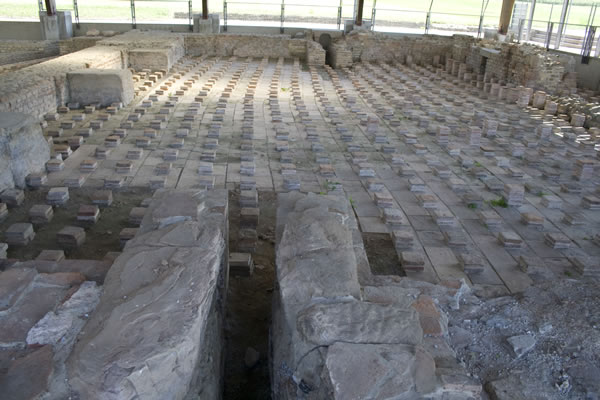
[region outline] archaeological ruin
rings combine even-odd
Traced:
[[[230,400],[237,399],[370,400],[399,399],[465,400],[600,399],[600,59],[591,52],[576,54],[521,40],[528,23],[511,23],[519,9],[513,0],[504,0],[496,27],[477,34],[384,33],[374,30],[360,0],[354,1],[355,18],[338,25],[339,29],[285,28],[272,30],[228,25],[202,1],[202,13],[190,15],[188,26],[81,23],[68,12],[56,11],[55,0],[44,0],[38,21],[16,28],[16,23],[0,20],[0,400]],[[4,32],[14,29],[34,29],[39,39],[7,37]]]

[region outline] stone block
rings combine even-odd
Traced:
[[[137,71],[144,69],[158,70],[163,69],[170,70],[173,65],[177,60],[174,59],[173,54],[170,48],[165,49],[160,48],[156,49],[131,49],[128,54],[129,67]]]
[[[69,89],[70,100],[78,102],[83,105],[96,104],[107,106],[115,102],[121,102],[126,105],[130,103],[134,97],[133,79],[130,70],[106,69],[86,69],[67,73],[67,77]]]
[[[29,174],[43,171],[46,163],[50,158],[50,149],[48,143],[44,138],[39,124],[34,118],[26,114],[11,112],[0,112],[0,190],[15,187],[25,187],[25,179]]]

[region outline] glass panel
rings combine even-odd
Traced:
[[[39,9],[38,4],[36,0],[0,0],[0,19],[20,19],[39,20]]]
[[[104,0],[101,2],[94,0],[78,0],[78,5],[80,21],[114,21],[131,22],[131,9],[129,0]]]
[[[167,1],[163,0],[159,1],[147,0],[136,0],[136,19],[138,23],[163,23],[184,24],[188,24],[188,2],[180,0]]]

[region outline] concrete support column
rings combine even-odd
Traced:
[[[59,24],[57,15],[48,15],[43,11],[40,15],[40,25],[42,32],[42,40],[60,40],[60,35]]]
[[[202,14],[193,14],[193,32],[198,33],[211,34],[215,34],[220,32],[220,18],[218,13],[212,13],[214,14],[209,14],[208,19],[204,19]]]
[[[73,37],[73,33],[72,20],[71,11],[57,11],[58,22],[59,34],[60,39],[63,40],[68,39]]]
[[[508,31],[510,24],[513,10],[514,6],[515,0],[503,0],[500,18],[498,33],[502,35],[506,35]]]

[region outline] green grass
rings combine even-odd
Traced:
[[[490,201],[490,203],[492,206],[506,208],[508,207],[508,204],[504,198],[500,198],[495,200]]]
[[[481,9],[481,0],[435,0],[433,4],[431,20],[434,25],[462,25],[477,26]],[[429,1],[399,0],[377,0],[377,22],[405,23],[423,25],[429,5]],[[80,20],[131,20],[130,0],[105,0],[101,2],[94,0],[78,0]],[[173,19],[175,13],[188,13],[188,2],[184,0],[136,0],[136,16],[138,21],[156,21]],[[300,0],[286,0],[286,16],[310,17],[315,16],[336,18],[339,0],[322,0],[308,4],[317,4],[324,7],[302,6],[308,2]],[[280,14],[280,0],[259,0],[270,4],[239,4],[258,0],[234,0],[228,4],[228,13],[233,14],[261,15],[270,20]],[[0,0],[0,18],[25,19],[37,19],[38,8],[36,0]],[[554,7],[547,1],[537,3],[534,18],[534,28],[546,29],[546,21],[559,22],[562,0],[553,0]],[[594,0],[575,0],[567,23],[587,25],[590,14],[590,6]],[[484,26],[497,26],[502,0],[490,0],[484,19]],[[210,12],[223,12],[223,0],[209,0]],[[343,18],[352,18],[352,0],[343,0]],[[72,0],[57,0],[57,9],[73,10]],[[372,1],[366,0],[364,12],[365,18],[370,18],[372,10]],[[193,0],[192,5],[194,12],[201,11],[201,0]],[[600,11],[593,22],[600,25]],[[583,28],[567,27],[567,31]]]

